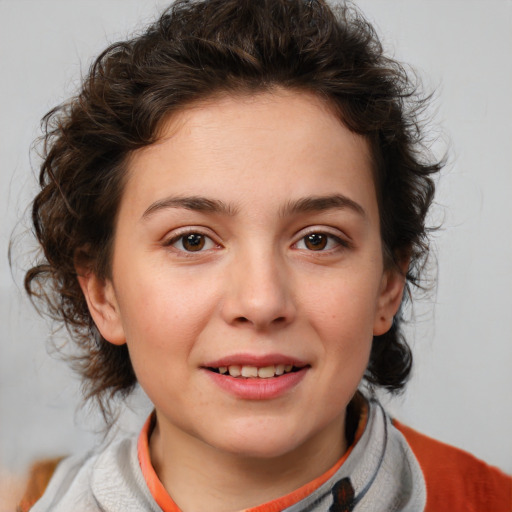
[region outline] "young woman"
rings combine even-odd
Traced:
[[[511,481],[505,475],[466,454],[422,436],[391,420],[371,394],[372,388],[402,389],[410,373],[412,357],[402,333],[401,307],[407,287],[418,283],[428,247],[425,218],[434,195],[433,175],[442,167],[424,151],[417,112],[424,104],[413,96],[414,86],[399,64],[385,57],[371,26],[354,9],[343,7],[335,12],[324,2],[296,0],[211,0],[175,3],[142,36],[109,47],[96,61],[78,96],[48,114],[45,151],[40,177],[41,190],[33,202],[34,228],[44,256],[26,275],[27,292],[45,301],[49,312],[67,325],[82,353],[78,361],[89,398],[96,398],[107,418],[111,399],[128,395],[138,382],[156,407],[139,436],[123,438],[82,458],[68,458],[60,464],[46,492],[32,510],[188,511],[467,510],[510,510]],[[363,381],[370,389],[367,397],[359,389]]]

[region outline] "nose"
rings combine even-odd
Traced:
[[[293,286],[290,273],[283,259],[270,248],[269,250],[247,251],[245,257],[240,256],[233,259],[229,269],[222,308],[222,315],[225,321],[231,325],[246,326],[262,331],[270,330],[286,326],[294,320],[296,313],[292,290]]]

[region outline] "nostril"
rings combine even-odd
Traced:
[[[283,316],[281,316],[276,318],[271,322],[274,324],[281,324],[286,323],[286,318]],[[235,319],[236,322],[241,323],[251,323],[251,321],[246,317],[240,316]]]

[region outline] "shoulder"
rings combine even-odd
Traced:
[[[424,475],[427,491],[427,506],[424,512],[479,512],[483,510],[491,510],[495,512],[512,512],[512,478],[496,468],[489,465],[464,451],[426,436],[402,424],[396,420],[392,420],[393,425],[402,433],[418,461]]]
[[[20,506],[21,511],[29,510],[33,512],[60,511],[70,507],[74,510],[86,510],[82,507],[91,507],[87,483],[97,456],[92,454],[86,455],[69,457],[62,460],[51,474],[47,470],[44,486],[39,487],[35,490],[40,494],[32,492],[25,496]],[[28,488],[33,487],[30,481]],[[90,508],[91,511],[96,509]]]
[[[115,441],[99,450],[80,457],[76,456],[65,459],[59,464],[43,495],[29,511],[34,512],[92,512],[96,511],[109,512],[133,512],[141,510],[154,511],[159,510],[151,496],[144,482],[138,462],[135,437],[128,437]]]

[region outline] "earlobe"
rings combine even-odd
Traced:
[[[384,272],[380,295],[378,299],[376,312],[374,322],[373,335],[378,336],[386,333],[392,326],[394,317],[400,306],[405,285],[405,275],[396,270],[389,270]]]
[[[79,272],[77,276],[79,283],[86,300],[90,314],[96,326],[104,338],[111,343],[117,345],[123,345],[126,341],[114,289],[111,280],[98,278],[94,273],[90,271]]]

